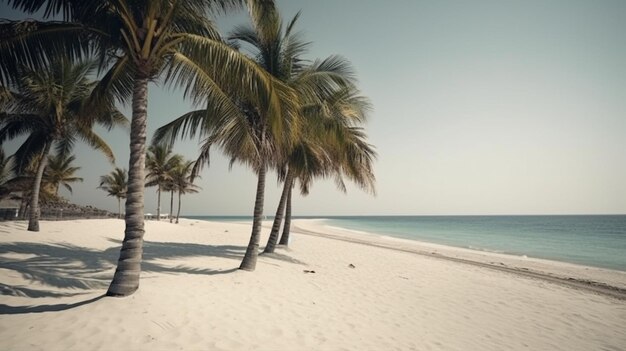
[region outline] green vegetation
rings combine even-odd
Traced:
[[[59,186],[62,185],[72,194],[72,189],[69,183],[78,182],[82,182],[84,178],[77,177],[74,175],[80,168],[71,165],[75,160],[75,156],[61,154],[48,157],[48,163],[46,169],[44,170],[43,181],[51,187],[50,191],[56,196],[58,196]]]
[[[153,145],[148,150],[146,158],[146,169],[148,173],[146,175],[146,187],[157,186],[157,220],[160,219],[161,194],[162,190],[172,190],[167,186],[171,183],[173,170],[182,162],[182,156],[180,155],[172,154],[171,149],[162,145]]]
[[[35,186],[30,202],[32,231],[36,229],[39,188],[51,146],[56,145],[59,165],[47,173],[53,192],[75,180],[69,152],[77,137],[113,158],[108,146],[90,130],[96,122],[110,128],[125,121],[113,103],[132,103],[128,175],[120,168],[101,178],[99,187],[117,198],[121,217],[121,199],[125,198],[125,233],[116,271],[107,296],[128,296],[139,287],[144,229],[144,186],[157,186],[157,217],[160,217],[160,196],[162,191],[170,191],[170,222],[173,217],[173,195],[178,192],[178,221],[182,195],[199,191],[192,181],[208,162],[212,146],[218,147],[232,162],[249,166],[257,176],[253,224],[249,243],[239,269],[255,270],[259,247],[267,170],[275,170],[285,185],[266,252],[274,252],[284,208],[286,225],[280,243],[288,243],[292,190],[295,181],[299,182],[302,193],[307,194],[314,178],[333,178],[341,190],[345,190],[344,177],[372,193],[374,188],[372,165],[375,154],[359,124],[364,123],[369,101],[359,93],[354,72],[348,61],[338,56],[312,61],[304,57],[310,46],[295,29],[300,13],[287,23],[283,22],[273,0],[196,0],[176,1],[162,0],[140,1],[118,0],[12,0],[10,5],[29,14],[43,13],[44,21],[0,21],[0,80],[4,86],[0,92],[1,116],[0,142],[24,134],[30,135],[14,157],[15,170],[23,170],[36,159]],[[152,81],[160,81],[173,88],[183,89],[185,97],[201,108],[189,112],[158,129],[152,146],[146,151],[147,101],[148,83]],[[245,6],[249,9],[251,26],[238,26],[224,41],[208,16]],[[170,151],[176,139],[202,137],[201,150],[195,162],[187,161]],[[85,77],[97,67],[103,78],[93,83]]]
[[[100,177],[100,185],[97,187],[107,192],[108,196],[113,196],[117,198],[118,202],[118,218],[122,217],[121,203],[121,199],[125,199],[127,191],[127,182],[128,174],[125,169],[121,169],[116,167],[114,171],[109,174]]]
[[[39,191],[46,167],[50,150],[54,147],[59,158],[67,158],[78,138],[93,148],[101,152],[113,163],[114,159],[112,151],[103,139],[92,131],[95,123],[110,128],[117,125],[124,125],[127,121],[106,96],[92,96],[97,83],[87,79],[96,67],[93,61],[83,61],[73,62],[62,58],[52,62],[46,69],[34,70],[24,67],[19,69],[19,79],[12,85],[11,98],[4,102],[2,115],[0,115],[0,142],[26,135],[26,139],[15,153],[14,158],[15,174],[22,174],[30,164],[36,162],[29,217],[28,231],[39,231]]]

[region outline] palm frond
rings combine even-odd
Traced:
[[[24,173],[34,160],[41,156],[41,154],[45,147],[46,143],[51,142],[49,134],[35,132],[29,135],[25,141],[19,147],[14,154],[14,174],[20,175]]]
[[[5,85],[15,83],[19,78],[18,72],[23,65],[39,70],[46,67],[54,57],[68,57],[78,60],[89,54],[90,50],[90,34],[84,26],[72,23],[53,21],[48,22],[34,21],[18,21],[0,20],[0,81]]]
[[[115,157],[113,152],[109,145],[99,136],[91,129],[84,129],[82,130],[78,130],[78,137],[80,138],[92,148],[99,151],[113,164],[115,163]]]
[[[127,56],[125,56],[113,62],[114,63],[94,88],[90,97],[93,102],[88,105],[99,105],[103,102],[99,100],[113,96],[121,103],[127,103],[132,94],[132,90],[134,85],[134,79],[136,72],[135,67]]]

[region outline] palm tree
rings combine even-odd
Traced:
[[[306,133],[301,135],[301,140],[292,150],[288,157],[285,167],[286,171],[281,172],[284,184],[283,188],[268,240],[263,253],[273,253],[277,244],[280,227],[284,218],[290,218],[292,209],[291,200],[291,195],[294,181],[300,177],[305,178],[305,177],[324,176],[327,172],[328,166],[331,162],[330,157],[321,145],[309,139],[314,135],[307,135]],[[284,230],[289,231],[290,222],[285,222]],[[304,195],[308,193],[308,187],[302,187]]]
[[[15,98],[9,103],[4,114],[0,118],[0,143],[24,135],[29,135],[15,153],[15,165],[16,173],[21,173],[32,160],[39,158],[36,170],[30,203],[29,231],[39,231],[39,202],[40,188],[44,172],[48,162],[48,155],[52,147],[55,147],[57,155],[64,157],[70,153],[76,141],[80,139],[96,150],[100,151],[113,163],[114,155],[108,145],[92,129],[95,123],[110,128],[116,125],[122,125],[128,121],[105,96],[100,97],[97,104],[90,97],[96,83],[87,79],[96,67],[92,61],[77,62],[73,64],[66,59],[51,62],[45,70],[36,71],[23,67],[20,71],[21,79],[12,86],[16,89],[12,93]]]
[[[146,175],[146,187],[157,186],[157,220],[160,220],[160,214],[161,194],[162,190],[169,191],[171,187],[168,187],[172,177],[172,172],[182,161],[182,156],[177,154],[173,154],[170,148],[164,145],[153,145],[148,149],[148,153],[146,159],[146,169],[148,172]]]
[[[175,86],[184,88],[185,94],[198,104],[206,104],[221,115],[231,115],[238,109],[222,88],[237,92],[259,109],[277,116],[281,115],[281,102],[292,95],[290,91],[275,81],[250,60],[222,42],[213,24],[205,15],[241,6],[245,0],[189,0],[185,1],[155,0],[132,1],[128,0],[12,0],[12,6],[32,14],[42,10],[46,19],[60,14],[64,22],[6,21],[0,25],[0,80],[13,81],[13,68],[20,62],[27,62],[35,66],[41,66],[51,56],[62,54],[80,57],[93,52],[99,57],[102,69],[107,71],[98,87],[100,91],[113,91],[122,102],[132,96],[132,113],[128,191],[126,205],[126,228],[117,269],[108,291],[107,296],[128,296],[138,289],[144,231],[143,204],[146,137],[148,82],[161,78]],[[270,0],[247,0],[252,13],[261,12],[264,4],[274,2]]]
[[[288,159],[288,175],[285,181],[281,201],[286,201],[285,222],[279,244],[288,245],[289,241],[292,206],[291,202],[293,182],[296,178],[300,181],[302,194],[307,196],[312,182],[315,178],[334,177],[336,185],[341,191],[345,192],[346,188],[343,178],[346,177],[362,189],[370,193],[375,194],[375,179],[372,167],[376,154],[372,146],[366,142],[367,138],[362,129],[356,126],[365,121],[370,105],[369,101],[360,95],[355,86],[344,89],[340,89],[330,94],[321,106],[312,106],[307,115],[308,127],[299,145],[293,150]],[[273,252],[276,243],[272,239],[276,240],[282,218],[276,217],[265,252]],[[280,203],[278,212],[282,213]]]
[[[174,185],[171,178],[163,185],[163,190],[170,193],[170,210],[168,216],[169,222],[172,223],[173,221],[173,212],[174,194],[175,190]],[[172,176],[170,172],[170,177]]]
[[[259,109],[246,97],[231,91],[238,108],[238,112],[227,115],[215,114],[211,105],[207,109],[192,111],[158,129],[155,135],[156,142],[169,141],[170,146],[177,137],[194,137],[197,132],[205,139],[193,171],[194,177],[203,165],[208,163],[211,147],[216,144],[231,158],[231,165],[235,162],[240,162],[251,167],[257,175],[257,186],[254,210],[254,217],[250,240],[240,269],[251,271],[255,269],[258,250],[263,209],[266,172],[278,156],[293,140],[297,132],[297,116],[294,112],[297,96],[281,100],[282,114],[264,109]],[[235,42],[247,40],[255,44],[253,56],[261,67],[278,81],[284,83],[294,69],[299,65],[298,56],[306,45],[290,35],[292,24],[288,25],[283,38],[281,20],[272,1],[260,1],[258,7],[249,12],[255,29],[239,27],[231,37],[231,45],[237,46]]]
[[[73,174],[81,168],[79,167],[74,167],[70,164],[75,160],[75,156],[70,156],[59,154],[60,155],[48,156],[48,163],[43,176],[43,182],[50,186],[51,186],[51,192],[56,196],[58,196],[59,186],[62,185],[72,194],[72,189],[69,183],[78,182],[82,182],[84,178],[76,177]]]
[[[97,188],[102,189],[108,193],[108,196],[113,196],[117,198],[118,202],[118,218],[121,218],[121,199],[126,199],[127,187],[127,170],[116,167],[110,174],[106,175],[100,177],[100,184]]]
[[[302,120],[300,138],[284,159],[280,160],[279,173],[279,179],[284,181],[284,186],[267,244],[263,253],[270,253],[274,251],[278,238],[278,233],[285,209],[291,212],[291,187],[296,176],[295,170],[304,175],[308,174],[312,177],[327,176],[327,164],[331,163],[326,149],[337,142],[332,140],[324,140],[320,136],[344,125],[336,126],[328,123],[334,118],[341,116],[359,122],[363,117],[363,110],[369,103],[365,101],[359,105],[349,105],[338,103],[338,97],[343,96],[345,92],[355,90],[356,81],[348,61],[339,57],[332,56],[322,60],[318,60],[302,69],[288,82],[299,95],[301,103],[300,113]],[[317,125],[316,130],[312,127]]]
[[[177,210],[176,219],[175,223],[178,224],[179,220],[181,205],[181,197],[183,194],[196,193],[199,191],[200,187],[194,184],[193,185],[192,173],[194,162],[192,161],[184,161],[175,168],[172,173],[172,178],[171,182],[173,191],[178,191],[178,205]]]

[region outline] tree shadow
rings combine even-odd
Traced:
[[[301,265],[306,265],[306,263],[302,261],[296,259],[285,254],[274,252],[272,253],[261,253],[259,257],[265,257],[290,263]]]
[[[0,295],[32,298],[69,298],[105,290],[112,279],[119,255],[121,241],[109,239],[117,244],[102,251],[66,243],[45,243],[17,242],[0,244],[0,268],[19,274],[25,283],[15,284],[14,274],[0,274]],[[238,263],[243,257],[246,247],[233,245],[213,245],[190,243],[145,241],[141,272],[154,272],[170,274],[182,274],[213,275],[228,274],[238,271]],[[102,296],[79,302],[51,305],[35,305],[13,306],[0,304],[0,314],[35,313],[61,311],[81,306],[99,300]],[[217,257],[237,261],[233,268],[217,270],[178,263],[194,257]],[[261,257],[297,264],[305,264],[282,253],[273,253]]]
[[[102,299],[106,295],[101,295],[79,302],[68,304],[45,305],[27,306],[13,306],[2,304],[0,304],[0,315],[24,314],[29,313],[55,312],[67,310],[89,304]]]
[[[63,292],[45,291],[18,286],[13,286],[0,283],[0,295],[14,296],[19,297],[28,297],[32,298],[49,297],[71,297],[85,294],[90,292],[76,292],[78,293]]]
[[[68,244],[57,244],[22,242],[6,243],[0,245],[0,268],[16,271],[21,274],[23,278],[32,282],[59,288],[90,290],[91,289],[98,289],[106,286],[106,276],[97,276],[103,271],[111,268],[111,264],[103,253],[86,248]],[[30,289],[19,286],[10,286],[4,282],[0,281],[5,287],[2,291],[3,295],[10,290],[5,288],[11,287],[14,296],[24,295],[34,297],[52,297],[56,295],[57,291],[47,294],[42,290],[35,293]]]
[[[167,260],[176,260],[194,257],[218,257],[237,261],[241,259],[245,252],[245,247],[241,246],[227,245],[212,245],[189,243],[163,242],[157,242],[145,241],[142,263],[142,272],[154,272],[175,274],[177,273],[211,275],[230,273],[236,271],[236,269],[218,270],[180,265],[172,266],[166,264]],[[112,248],[115,253],[115,261],[119,253],[120,247]]]
[[[65,289],[89,291],[107,288],[113,276],[121,247],[111,247],[101,251],[65,243],[57,244],[18,242],[0,244],[0,269],[7,269],[17,272],[30,282],[55,288],[49,291],[34,289],[31,285],[27,287],[9,284],[0,276],[0,292],[3,295],[35,297],[50,297],[73,296],[81,294],[72,292],[60,292],[56,289]],[[240,246],[222,245],[217,246],[189,243],[163,242],[145,242],[143,251],[142,272],[149,272],[197,274],[211,275],[228,273],[232,270],[214,270],[183,265],[169,266],[166,261],[196,257],[217,257],[238,260],[243,256],[245,248]]]

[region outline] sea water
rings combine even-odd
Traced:
[[[347,216],[293,217],[297,218],[315,218],[322,219],[326,225],[401,238],[428,242],[472,249],[554,260],[597,267],[626,271],[626,215],[574,215],[570,216]],[[251,217],[226,217],[198,216],[193,218],[210,220],[233,221],[251,221]]]
[[[626,215],[585,215],[581,216],[382,216],[360,217],[334,217],[325,220],[330,225],[409,239],[479,250],[555,260],[566,262],[626,271]]]

